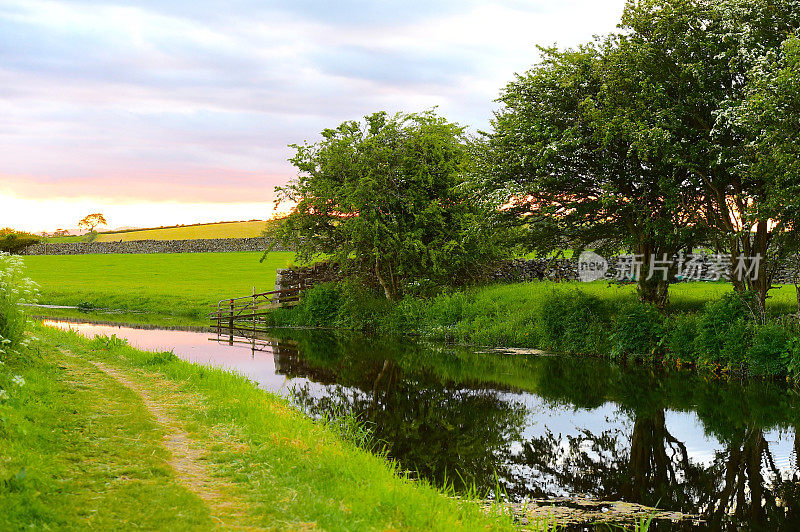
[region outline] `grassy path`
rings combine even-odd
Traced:
[[[215,522],[224,525],[233,525],[241,514],[243,503],[231,495],[232,485],[213,478],[208,466],[203,461],[208,450],[200,447],[182,427],[180,423],[170,416],[168,407],[154,400],[146,388],[136,383],[116,368],[100,362],[91,362],[95,367],[113,378],[120,384],[136,393],[163,433],[162,444],[169,454],[168,463],[173,470],[177,481],[185,488],[200,498],[209,509]]]
[[[0,529],[11,530],[27,527],[115,529],[126,523],[132,528],[173,528],[177,530],[198,529],[214,526],[206,505],[177,481],[169,463],[169,452],[160,444],[164,432],[152,419],[136,394],[82,358],[49,350],[40,364],[21,368],[26,383],[2,406],[2,438],[0,442]]]
[[[327,530],[479,530],[513,528],[507,516],[485,514],[476,503],[450,498],[423,482],[412,481],[385,460],[353,446],[331,428],[304,417],[281,398],[265,392],[238,375],[183,362],[170,353],[146,353],[107,339],[90,341],[72,333],[41,327],[34,332],[40,339],[24,360],[9,361],[5,368],[25,379],[25,385],[10,389],[10,397],[0,402],[0,529],[58,528],[206,530],[210,529]]]

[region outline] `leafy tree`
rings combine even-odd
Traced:
[[[747,140],[743,147],[741,157],[742,174],[757,200],[744,205],[744,226],[761,224],[765,248],[757,250],[773,258],[765,272],[768,282],[782,260],[792,257],[795,267],[800,266],[797,253],[800,248],[800,146],[797,141],[797,134],[800,129],[800,39],[795,35],[786,40],[779,49],[769,53],[751,71],[752,82],[747,87],[744,100],[735,111],[735,124]],[[795,283],[798,289],[798,303],[800,306],[800,284]]]
[[[2,228],[0,231],[0,252],[15,253],[29,246],[40,242],[41,238],[33,234],[8,228]]]
[[[794,125],[788,115],[780,124],[770,124],[764,105],[775,109],[774,117],[791,108],[791,44],[783,47],[784,64],[767,61],[800,26],[800,3],[795,0],[630,0],[625,9],[618,34],[572,51],[545,50],[544,62],[510,84],[500,99],[506,106],[496,117],[493,141],[499,178],[512,185],[506,192],[525,208],[526,222],[545,234],[544,245],[556,245],[558,232],[563,240],[597,247],[607,241],[643,255],[670,253],[702,240],[719,252],[727,252],[751,274],[732,278],[737,291],[756,291],[761,311],[778,264],[793,245],[797,174],[791,171],[797,154],[786,140]],[[646,286],[649,264],[645,264],[638,284],[642,300],[663,303],[667,294],[664,286]],[[787,91],[780,100],[773,97],[781,83]],[[768,133],[776,128],[786,133]]]
[[[86,229],[90,232],[94,232],[95,227],[107,224],[103,214],[99,213],[94,213],[88,215],[79,221],[78,226]]]
[[[298,176],[284,187],[276,187],[277,201],[295,202],[296,206],[274,233],[276,241],[296,249],[300,260],[309,260],[319,254],[327,255],[347,272],[373,276],[381,286],[387,299],[401,298],[404,284],[429,282],[437,285],[467,282],[480,274],[478,266],[500,254],[496,244],[498,232],[489,225],[490,218],[480,198],[466,180],[470,162],[470,146],[461,128],[429,111],[418,114],[397,114],[393,116],[380,112],[367,116],[363,123],[348,121],[333,129],[325,129],[319,142],[291,146],[297,151],[291,161],[299,170]]]
[[[630,83],[631,72],[645,66],[638,56],[627,48],[622,39],[609,39],[573,50],[542,49],[542,62],[509,84],[499,99],[505,106],[496,114],[489,143],[489,186],[506,193],[498,199],[510,206],[504,209],[507,214],[519,217],[529,228],[533,248],[544,253],[568,244],[580,249],[589,246],[609,252],[625,247],[642,256],[642,270],[637,277],[640,299],[662,305],[666,303],[668,283],[661,274],[650,275],[653,257],[659,260],[684,248],[695,236],[695,229],[688,224],[696,189],[686,178],[686,171],[672,162],[664,135],[649,128],[641,109],[630,106],[630,101],[642,90],[658,93],[653,84],[643,86]]]
[[[800,26],[800,4],[794,0],[726,0],[711,2],[703,0],[648,0],[628,3],[623,16],[621,40],[645,68],[630,70],[630,82],[633,86],[652,87],[658,91],[644,90],[630,99],[630,107],[638,109],[647,130],[660,133],[668,149],[667,153],[673,165],[681,169],[699,192],[691,208],[695,214],[690,223],[707,230],[708,241],[717,251],[731,253],[735,264],[741,263],[751,275],[733,276],[734,287],[740,291],[753,291],[758,294],[757,303],[762,312],[772,278],[785,252],[782,245],[790,228],[772,218],[779,212],[773,207],[782,201],[783,193],[763,167],[759,168],[749,146],[759,144],[761,150],[771,150],[774,139],[763,138],[756,128],[743,127],[742,111],[752,106],[748,101],[756,87],[762,86],[759,64]]]

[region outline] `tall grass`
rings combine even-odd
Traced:
[[[37,294],[37,285],[24,275],[24,266],[20,257],[0,252],[0,360],[4,359],[3,355],[12,350],[16,349],[24,340],[24,333],[28,323],[28,319],[23,305],[35,302]]]

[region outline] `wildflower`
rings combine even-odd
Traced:
[[[20,375],[16,375],[12,378],[12,382],[17,385],[21,387],[25,385],[25,381],[23,377]]]
[[[8,392],[4,389],[0,389],[0,401],[8,400],[9,396]]]

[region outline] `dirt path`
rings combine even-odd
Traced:
[[[233,487],[221,479],[213,476],[204,459],[205,450],[199,446],[171,415],[164,406],[155,400],[149,392],[116,368],[97,361],[86,361],[138,395],[147,409],[163,432],[162,444],[169,452],[168,463],[175,472],[176,480],[188,490],[198,496],[207,506],[213,519],[223,526],[233,526],[240,529],[245,527],[235,525],[230,521],[237,522],[243,515],[244,504],[224,491],[231,492]],[[76,357],[73,353],[62,350],[65,355]]]

